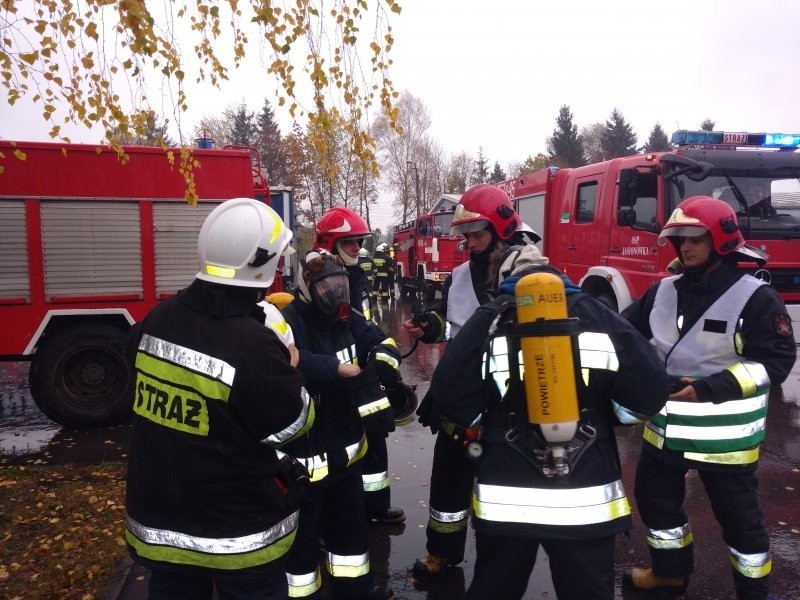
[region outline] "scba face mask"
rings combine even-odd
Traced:
[[[349,278],[345,270],[328,255],[313,252],[308,254],[303,265],[303,273],[310,301],[324,314],[337,317],[338,321],[349,317],[350,299]]]

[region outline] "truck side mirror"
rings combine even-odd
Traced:
[[[635,169],[620,169],[617,182],[618,188],[618,206],[621,210],[624,207],[631,207],[635,204],[636,191],[638,184],[638,171]]]
[[[633,208],[629,207],[621,207],[617,212],[617,225],[622,226],[630,227],[636,223],[636,212]]]

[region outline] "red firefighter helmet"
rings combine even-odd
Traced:
[[[352,210],[344,207],[335,207],[324,214],[317,223],[316,247],[326,250],[334,254],[339,254],[335,245],[338,240],[355,239],[362,240],[372,235],[364,219]]]
[[[754,248],[747,246],[739,228],[736,213],[730,205],[723,201],[707,196],[694,196],[685,200],[678,205],[663,228],[658,239],[659,245],[663,245],[677,237],[695,237],[710,233],[715,251],[720,255],[727,255],[735,252],[746,258],[760,262],[766,261],[767,255]]]
[[[486,184],[478,184],[467,190],[456,207],[450,233],[461,234],[471,233],[484,229],[491,223],[498,237],[503,240],[507,240],[521,225],[521,220],[516,212],[508,195],[497,186]]]

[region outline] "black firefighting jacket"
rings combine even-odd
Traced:
[[[530,450],[542,450],[540,440],[533,434],[536,428],[528,423],[524,386],[509,383],[508,374],[500,372],[504,361],[490,361],[494,366],[487,371],[485,359],[490,358],[516,317],[513,295],[503,294],[480,308],[450,344],[437,368],[430,387],[440,414],[465,428],[479,420],[483,431],[483,454],[478,466],[478,477],[473,499],[475,529],[501,535],[565,539],[586,539],[613,535],[632,527],[629,505],[622,484],[614,425],[638,423],[656,413],[666,402],[670,380],[652,348],[625,320],[590,297],[577,292],[569,301],[569,315],[580,319],[580,357],[575,369],[582,428],[597,435],[568,475],[548,477],[532,463]],[[489,346],[489,329],[502,305],[507,307]],[[528,441],[523,445],[509,443],[507,436],[512,430]],[[551,266],[542,269],[557,272]]]
[[[284,451],[307,465],[313,483],[344,469],[362,458],[367,449],[360,407],[384,400],[377,414],[385,431],[394,428],[392,413],[381,389],[375,369],[375,352],[385,349],[382,344],[385,338],[379,328],[372,326],[352,311],[349,320],[335,322],[308,303],[297,299],[282,311],[293,331],[300,358],[298,367],[306,380],[309,392],[314,400],[316,419],[314,427],[305,435],[285,447]],[[338,373],[340,363],[357,364],[362,367],[362,375],[352,378],[341,378]]]
[[[135,363],[134,418],[128,465],[126,541],[134,558],[147,565],[186,571],[200,570],[230,577],[246,577],[282,571],[282,558],[291,546],[298,520],[297,499],[279,464],[275,449],[305,431],[313,421],[313,409],[299,372],[289,364],[289,352],[273,332],[250,316],[258,299],[258,290],[223,286],[199,280],[154,308],[131,332],[129,350]]]

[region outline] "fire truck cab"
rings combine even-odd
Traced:
[[[445,281],[455,267],[469,259],[468,252],[462,247],[462,237],[450,233],[454,210],[443,205],[441,209],[435,210],[412,221],[407,222],[394,229],[392,243],[394,249],[395,277],[402,296],[418,295],[426,302],[432,302],[435,298],[436,290],[441,291]],[[461,196],[447,195],[454,206]]]
[[[128,329],[162,299],[172,295],[192,281],[198,269],[197,238],[204,219],[219,202],[236,197],[258,198],[273,205],[291,227],[294,207],[290,188],[269,188],[254,148],[195,149],[194,179],[199,200],[194,207],[184,200],[187,181],[178,166],[179,149],[125,147],[129,161],[124,165],[112,148],[89,145],[0,141],[0,360],[30,360],[29,382],[32,398],[47,417],[67,427],[88,427],[124,422],[132,412],[132,378],[122,344]],[[168,160],[168,152],[174,153],[174,164]]]
[[[706,195],[726,201],[735,209],[746,242],[769,254],[768,264],[762,269],[754,263],[742,267],[771,283],[785,300],[794,324],[796,338],[800,333],[800,154],[800,135],[762,133],[683,131],[672,134],[675,151],[630,156],[576,168],[549,168],[500,184],[511,194],[521,215],[543,214],[543,250],[553,263],[586,291],[618,311],[623,309],[661,278],[670,274],[667,268],[675,256],[672,246],[658,246],[657,235],[676,206],[689,196]]]

